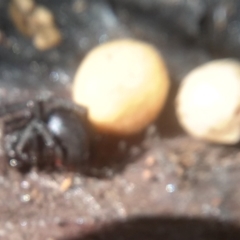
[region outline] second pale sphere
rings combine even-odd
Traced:
[[[237,143],[240,139],[240,62],[230,59],[224,59],[222,60],[216,60],[203,65],[195,69],[186,76],[181,85],[176,100],[176,111],[180,123],[188,133],[198,138],[218,143],[233,144]]]

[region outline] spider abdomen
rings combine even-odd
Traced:
[[[72,168],[77,168],[77,169],[81,168],[88,158],[89,152],[89,140],[88,133],[85,121],[75,112],[64,109],[56,109],[48,115],[47,123],[48,129],[53,136],[56,140],[63,150],[64,154],[62,161],[62,165]]]

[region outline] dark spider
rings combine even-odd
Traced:
[[[41,169],[44,168],[52,169],[56,167],[60,168],[64,166],[73,170],[80,170],[82,166],[87,162],[89,154],[89,136],[87,120],[87,111],[83,108],[63,99],[53,98],[49,98],[8,105],[0,108],[0,125],[2,145],[5,155],[11,166],[14,166],[24,171],[29,170],[32,166],[36,166]]]

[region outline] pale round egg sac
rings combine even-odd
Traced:
[[[76,73],[72,89],[74,102],[87,108],[89,113],[89,120],[99,131],[123,135],[135,134],[141,131],[150,123],[156,119],[163,107],[169,90],[169,79],[166,67],[162,57],[158,51],[151,45],[141,41],[129,39],[123,39],[108,42],[98,46],[89,52],[79,67]]]
[[[183,128],[191,135],[198,138],[218,143],[230,144],[234,144],[238,142],[240,138],[240,62],[232,59],[223,59],[209,62],[191,71],[183,80],[176,98],[176,111],[178,119]]]

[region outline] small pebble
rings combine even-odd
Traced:
[[[12,4],[14,4],[19,10],[20,11],[23,13],[27,14],[27,13],[31,12],[35,5],[35,2],[32,0],[12,0]]]
[[[31,0],[12,0],[9,5],[9,14],[17,29],[24,35],[28,37],[32,38],[34,46],[39,50],[43,51],[55,47],[61,43],[62,37],[61,33],[57,27],[56,27],[53,15],[50,10],[45,7],[35,4],[35,2]]]
[[[38,30],[34,36],[33,39],[33,43],[36,48],[42,51],[47,50],[56,46],[59,45],[62,39],[61,32],[60,34],[59,30],[54,27],[50,26],[52,27],[44,27]]]
[[[45,7],[41,6],[37,6],[32,13],[31,16],[32,23],[30,24],[34,24],[36,26],[44,26],[49,27],[50,25],[54,25],[54,18],[50,10],[49,10]]]
[[[151,155],[147,156],[147,158],[145,160],[145,165],[149,167],[151,167],[156,163],[156,159],[152,156]]]
[[[20,199],[22,203],[23,201],[25,203],[30,201],[31,200],[31,196],[28,194],[23,194],[25,195],[21,195]]]
[[[72,177],[68,177],[66,178],[65,178],[61,184],[60,188],[61,192],[66,192],[72,185],[73,181]]]
[[[166,190],[168,193],[172,193],[175,192],[176,188],[177,187],[173,184],[169,184],[167,185],[166,186]]]
[[[142,172],[142,176],[143,180],[148,181],[153,178],[153,174],[150,170],[146,169]]]
[[[31,36],[32,34],[31,29],[29,28],[27,19],[29,15],[34,8],[35,4],[34,5],[34,1],[28,0],[22,0],[24,1],[18,0],[11,0],[9,4],[9,14],[15,26],[19,32],[26,36]]]

